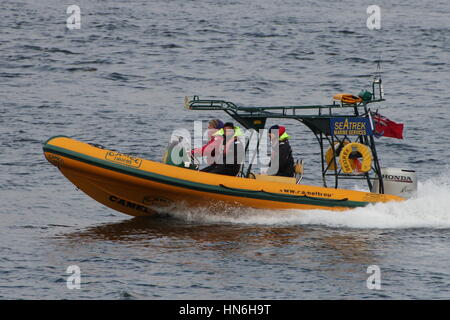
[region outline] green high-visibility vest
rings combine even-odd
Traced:
[[[242,132],[240,128],[241,127],[236,126],[232,129],[234,129],[234,133],[233,137],[242,136]],[[217,131],[217,132],[212,135],[214,136],[220,136],[224,135],[224,131],[225,132],[223,128]]]
[[[279,137],[279,141],[282,141],[286,139],[290,139],[290,136],[285,132]]]

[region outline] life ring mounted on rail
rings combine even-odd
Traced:
[[[333,156],[333,149],[330,145],[330,147],[327,151],[325,157],[328,168],[328,170],[333,170],[334,172],[337,168],[336,163],[336,161]],[[347,141],[341,142],[336,141],[335,143],[334,141],[334,145],[336,152],[336,156],[340,155],[339,154],[338,149],[335,148],[339,146],[339,145],[343,147],[344,146],[349,144],[351,142]]]
[[[339,159],[339,162],[344,173],[351,173],[355,168],[352,159],[350,157],[352,153],[357,152],[362,156],[362,160],[361,167],[357,170],[364,173],[371,170],[372,159],[372,155],[370,149],[366,145],[359,143],[353,142],[355,143],[350,143],[344,146],[341,151]]]

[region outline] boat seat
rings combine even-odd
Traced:
[[[258,175],[256,174],[254,175],[256,180],[270,181],[273,182],[285,183],[296,184],[296,179],[293,177],[276,176],[266,175]]]

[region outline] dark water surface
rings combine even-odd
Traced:
[[[450,214],[449,117],[450,5],[448,1],[376,2],[381,8],[381,30],[369,30],[366,25],[368,2],[332,1],[143,1],[75,1],[81,8],[81,30],[69,30],[66,26],[66,4],[56,0],[4,1],[0,5],[0,204],[0,298],[7,299],[344,299],[450,299]],[[244,105],[282,105],[329,103],[335,93],[368,90],[381,55],[386,102],[379,105],[379,112],[405,125],[404,140],[381,138],[377,147],[384,167],[402,167],[416,170],[420,181],[418,197],[402,203],[381,204],[339,213],[324,211],[249,211],[218,215],[205,210],[176,212],[150,219],[134,219],[108,209],[81,193],[43,158],[42,142],[54,135],[65,135],[149,159],[160,160],[173,128],[193,129],[192,120],[205,120],[225,114],[187,111],[182,106],[185,94],[225,99]],[[315,139],[306,128],[286,122],[296,156],[306,159],[305,183],[318,184],[318,150]],[[81,290],[68,290],[66,268],[72,264],[81,268]],[[369,290],[366,285],[368,266],[377,265],[381,271],[381,290]]]

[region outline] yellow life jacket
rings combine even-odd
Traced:
[[[332,99],[341,101],[342,103],[349,104],[354,104],[359,103],[363,101],[361,97],[355,96],[351,94],[347,94],[341,93],[343,94],[337,94],[332,97],[334,98]]]
[[[284,141],[282,140],[290,139],[290,136],[285,132],[279,137],[279,141]]]
[[[232,129],[234,129],[234,133],[233,137],[243,136],[241,135],[243,135],[241,130],[240,127],[236,126]],[[217,131],[217,132],[212,135],[214,136],[220,136],[224,135],[224,130],[223,128]]]

